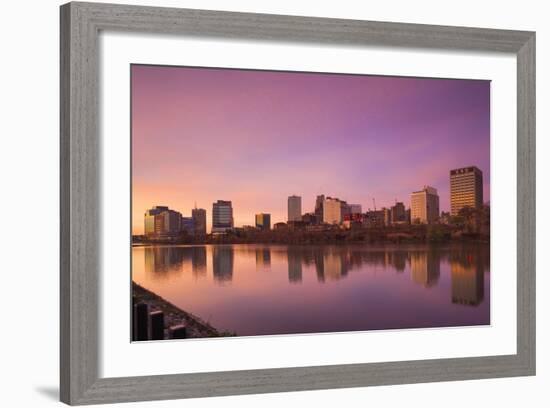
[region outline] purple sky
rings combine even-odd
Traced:
[[[210,226],[212,203],[218,199],[233,200],[235,225],[254,224],[254,213],[267,212],[272,214],[272,223],[286,220],[287,197],[293,194],[302,195],[302,212],[312,211],[316,195],[322,193],[363,205],[363,211],[373,207],[372,198],[376,199],[377,208],[393,205],[396,199],[409,207],[411,193],[428,184],[438,189],[441,210],[449,211],[449,169],[474,165],[483,171],[484,201],[489,201],[490,153],[490,81],[480,81],[279,72],[132,65],[133,233],[143,232],[143,211],[155,205],[167,205],[189,216],[194,205],[206,209]]]

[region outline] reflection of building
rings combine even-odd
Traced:
[[[422,190],[411,193],[411,218],[412,222],[417,222],[425,224],[430,224],[437,221],[439,214],[439,199],[436,188],[425,186]]]
[[[342,276],[342,272],[343,268],[342,261],[341,257],[334,253],[324,253],[324,278],[332,280],[339,280]]]
[[[181,215],[179,212],[172,210],[165,206],[156,206],[146,211],[144,217],[144,234],[149,237],[166,237],[175,236],[181,231]]]
[[[213,246],[212,251],[212,257],[213,275],[215,280],[219,282],[232,281],[234,259],[234,253],[232,247],[228,246]]]
[[[406,262],[408,257],[406,251],[400,250],[392,251],[388,250],[385,254],[386,254],[386,264],[394,268],[398,272],[403,272],[406,267]]]
[[[318,282],[323,282],[325,281],[324,268],[324,261],[323,250],[320,249],[316,249],[313,254],[316,272]]]
[[[323,279],[334,280],[338,280],[346,276],[350,268],[350,262],[348,258],[348,253],[338,248],[334,250],[328,251],[324,251],[323,256]]]
[[[212,233],[225,233],[232,230],[234,226],[233,221],[233,212],[232,205],[231,201],[218,200],[216,203],[213,203],[212,221]]]
[[[301,202],[301,198],[302,197],[293,195],[288,197],[288,221],[301,221],[302,214]]]
[[[265,269],[269,269],[271,265],[271,253],[269,248],[257,248],[255,252],[256,258],[256,265],[257,269],[263,268]]]
[[[271,219],[270,214],[261,213],[255,215],[255,224],[256,228],[258,228],[262,230],[270,230],[271,228]]]
[[[290,283],[300,283],[302,280],[302,266],[301,253],[293,250],[289,248],[287,252],[288,260],[287,258],[288,268],[288,279]]]
[[[156,246],[152,247],[144,247],[144,260],[145,272],[149,274],[154,278],[166,278],[173,274],[182,272],[185,265],[189,266],[193,258],[192,253],[190,248],[186,247]]]
[[[451,215],[456,216],[462,208],[467,207],[478,209],[482,208],[483,198],[483,191],[482,172],[475,166],[456,169],[450,171],[450,188],[451,210]]]
[[[482,265],[475,262],[472,254],[468,254],[460,259],[453,257],[451,260],[451,271],[452,301],[453,303],[469,305],[477,305],[484,299],[484,282],[483,269]]]
[[[194,233],[198,236],[202,236],[206,235],[207,228],[206,213],[206,209],[197,208],[192,209],[192,218],[194,222]]]
[[[440,258],[434,252],[418,251],[413,253],[412,251],[410,260],[411,264],[411,278],[416,283],[428,287],[435,285],[439,279],[440,271]]]
[[[202,246],[198,246],[196,247],[192,247],[192,265],[193,275],[196,277],[205,277],[207,270],[207,264],[206,247]]]

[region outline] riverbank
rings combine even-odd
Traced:
[[[135,298],[136,303],[142,302],[149,305],[151,311],[162,311],[164,314],[166,328],[179,325],[185,325],[187,329],[187,338],[221,337],[235,336],[235,333],[223,332],[218,330],[198,317],[181,309],[154,293],[132,281],[132,294]]]
[[[260,231],[255,229],[243,231],[237,230],[221,235],[211,235],[196,237],[184,235],[176,237],[151,239],[143,236],[132,236],[132,245],[185,244],[203,245],[208,244],[280,244],[293,245],[316,244],[348,244],[352,243],[375,244],[442,243],[463,242],[486,243],[490,241],[489,233],[467,232],[459,228],[440,224],[437,225],[412,225],[392,227],[354,228],[346,230],[334,227],[321,231],[312,231],[304,229],[293,229],[289,228],[265,231]]]

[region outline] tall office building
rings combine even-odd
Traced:
[[[315,210],[315,214],[316,222],[319,224],[323,222],[323,204],[325,199],[325,195],[318,195],[316,198]]]
[[[201,208],[197,208],[195,207],[192,211],[192,218],[194,222],[194,231],[195,235],[201,236],[206,235],[207,229],[206,210]]]
[[[323,223],[332,224],[339,224],[343,221],[342,214],[342,203],[338,198],[327,197],[323,203]]]
[[[384,207],[383,207],[381,211],[383,212],[384,224],[384,226],[390,226],[391,224],[391,209]]]
[[[411,193],[411,222],[417,222],[425,224],[430,224],[436,222],[439,216],[439,197],[435,188],[428,186],[424,186],[422,190]]]
[[[456,216],[462,208],[468,207],[476,209],[481,209],[483,202],[483,189],[482,172],[475,166],[456,169],[450,171],[450,189],[451,211],[451,216]]]
[[[169,209],[165,206],[156,206],[147,210],[144,215],[144,234],[147,236],[152,236],[156,235],[162,231],[163,224],[162,226],[163,218],[159,216],[161,212]]]
[[[213,203],[212,220],[212,234],[221,233],[225,233],[229,231],[233,230],[234,225],[232,203],[231,201],[218,200],[216,203]]]
[[[151,237],[165,237],[176,236],[181,230],[181,213],[170,209],[165,206],[155,206],[144,213],[144,235]]]
[[[288,221],[301,221],[302,219],[302,211],[301,198],[302,197],[293,195],[288,197]]]
[[[270,214],[262,213],[255,215],[255,224],[256,228],[258,228],[262,230],[270,230],[271,228],[271,219]]]
[[[195,231],[195,225],[193,217],[183,217],[182,215],[181,220],[181,231],[183,231],[190,235],[194,235]]]
[[[406,212],[404,204],[401,202],[396,202],[394,206],[391,207],[391,222],[392,224],[405,223],[406,221]]]

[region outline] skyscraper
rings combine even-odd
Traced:
[[[302,213],[301,198],[302,197],[293,195],[288,197],[288,221],[301,221]]]
[[[195,235],[197,235],[201,236],[206,235],[207,227],[206,214],[206,210],[201,208],[194,208],[192,211],[192,216],[194,223],[194,229]]]
[[[316,197],[315,212],[315,217],[318,224],[322,223],[323,221],[323,204],[325,199],[325,195],[319,195]]]
[[[163,226],[163,219],[160,215],[162,211],[168,210],[168,207],[164,206],[156,206],[147,210],[144,215],[144,234],[147,236],[151,236],[159,234],[162,230]]]
[[[255,215],[255,222],[256,228],[258,228],[262,230],[270,230],[271,228],[271,219],[270,214],[262,213]]]
[[[181,231],[181,213],[170,209],[165,206],[155,206],[144,213],[144,232],[146,236],[166,237],[175,236]]]
[[[342,203],[338,198],[327,197],[323,203],[323,223],[332,224],[339,224],[343,221],[342,214]]]
[[[425,224],[430,224],[436,222],[439,216],[439,197],[435,188],[428,186],[424,186],[422,190],[411,193],[411,222],[417,222]]]
[[[192,217],[183,217],[182,215],[181,220],[181,231],[183,231],[190,235],[194,235],[195,233],[195,227],[194,218]]]
[[[475,209],[481,209],[483,202],[483,189],[482,172],[475,166],[456,169],[450,171],[450,188],[451,210],[451,215],[456,217],[462,208],[469,207]]]
[[[394,206],[391,207],[391,222],[392,224],[401,223],[405,223],[406,221],[406,212],[404,204],[401,202],[396,202]]]
[[[232,202],[230,201],[219,200],[215,203],[213,203],[212,220],[212,233],[225,233],[232,230],[234,226],[233,215]]]

